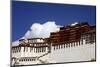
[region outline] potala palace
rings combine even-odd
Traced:
[[[95,55],[96,39],[96,26],[94,25],[90,25],[86,22],[82,22],[84,23],[78,23],[65,26],[64,26],[60,28],[60,31],[56,32],[52,32],[50,33],[50,37],[48,38],[37,38],[23,39],[19,40],[19,45],[17,46],[12,46],[12,57],[11,62],[12,60],[12,65],[25,65],[40,64],[57,63],[68,62],[72,62],[89,61],[95,61],[96,59]]]

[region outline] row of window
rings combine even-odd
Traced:
[[[37,48],[30,47],[30,50],[29,48],[30,52],[32,52],[34,50],[35,53],[44,52],[46,51],[47,47],[43,47]],[[14,50],[12,50],[13,53],[17,53],[21,51],[21,49],[17,50],[12,49]],[[25,47],[24,48],[23,52],[28,52],[28,49],[29,47]]]
[[[65,48],[78,46],[79,45],[83,45],[83,41],[82,40],[80,44],[80,42],[75,42],[66,44],[56,45],[54,46],[54,50],[59,49]]]
[[[54,50],[57,49],[70,47],[76,46],[80,45],[80,42],[78,42],[74,43],[76,42],[68,44],[58,45],[54,46]],[[47,47],[35,48],[30,47],[30,53],[32,51],[33,51],[34,48],[34,52],[37,53],[41,52],[45,52]],[[28,49],[29,47],[24,47],[24,51],[23,49],[24,52],[28,52]],[[13,54],[14,53],[20,52],[20,50],[13,50]],[[83,44],[83,41],[81,41],[81,44]]]
[[[89,35],[84,35],[80,38],[85,40],[87,39],[90,40],[95,40],[96,37],[95,34],[87,34]]]
[[[74,47],[79,45],[83,45],[83,40],[85,40],[85,44],[92,43],[93,43],[97,40],[94,39],[96,39],[94,34],[92,37],[88,35],[89,36],[84,37],[84,35],[81,40],[81,44],[79,40],[79,42],[75,42],[61,45],[58,45],[54,46],[54,50],[57,49],[70,47]],[[33,51],[33,48],[35,53],[44,52],[46,51],[46,47],[36,48],[30,47],[30,52]],[[17,53],[21,51],[21,47],[17,47],[15,48],[11,48],[13,49],[13,53]],[[27,52],[29,47],[24,47],[24,52]],[[41,45],[43,44],[38,44]]]
[[[12,48],[12,52],[15,53],[17,53],[21,51],[21,47],[14,47],[16,48]]]
[[[43,43],[41,44],[32,44],[30,45],[39,46],[43,46],[44,44],[44,46],[49,44],[45,44]]]
[[[75,42],[66,44],[56,45],[54,46],[54,50],[64,48],[73,47],[83,45],[83,40],[80,41],[82,42],[78,41],[80,42]],[[86,37],[85,44],[92,43],[96,42],[95,41],[95,38],[91,39],[87,38]]]
[[[16,53],[20,52],[20,50],[14,50],[11,52]]]
[[[91,44],[95,42],[96,40],[95,41],[96,37],[95,35],[90,35],[89,37],[89,34],[86,38],[86,44],[91,43]]]
[[[42,47],[38,48],[30,48],[30,52],[34,50],[35,53],[41,52],[45,52],[47,47]],[[26,47],[24,47],[24,52],[27,52],[28,50],[28,48]]]
[[[24,58],[19,60],[20,62],[27,61],[36,61],[36,59],[34,58]]]
[[[29,43],[41,42],[43,42],[43,39],[37,39],[33,40],[28,40]]]
[[[14,47],[16,48],[12,48],[12,50],[20,50],[22,48],[20,47]]]

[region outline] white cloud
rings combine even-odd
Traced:
[[[31,27],[30,26],[30,30],[28,30],[22,38],[26,38],[24,39],[31,38],[45,38],[50,37],[50,33],[53,32],[59,31],[60,27],[60,25],[56,25],[54,21],[49,21],[43,24],[37,23],[33,23]],[[13,42],[13,45],[18,44],[18,41],[14,41],[16,42]]]
[[[19,43],[18,39],[17,41],[12,42],[13,47],[14,46],[17,46]]]

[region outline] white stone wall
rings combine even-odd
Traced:
[[[12,49],[12,57],[13,57],[17,58],[19,65],[23,65],[34,64],[41,64],[41,62],[40,61],[36,59],[35,61],[18,61],[22,58],[27,57],[37,57],[41,56],[49,51],[48,50],[47,46],[45,52],[36,52],[36,48],[34,48],[34,46],[32,51],[31,49],[32,47],[21,47],[21,48],[20,52],[13,53],[14,50],[15,52],[16,48],[14,49]],[[48,56],[44,56],[44,57],[39,58],[40,60],[47,61],[47,60],[49,57]],[[35,49],[35,53],[34,51]],[[24,49],[25,49],[25,50],[24,51]],[[31,51],[30,52],[30,50],[31,50]]]
[[[88,61],[95,60],[95,43],[91,44],[85,44],[85,40],[83,40],[83,45],[82,43],[81,45],[82,41],[81,41],[79,46],[79,42],[76,46],[76,42],[74,47],[74,43],[67,44],[67,48],[65,43],[65,48],[63,44],[62,49],[60,45],[60,49],[59,46],[57,50],[55,46],[55,50],[54,51],[54,46],[51,46],[51,53],[49,53],[48,52],[48,48],[46,46],[46,51],[45,52],[34,52],[34,49],[36,51],[36,48],[33,48],[33,51],[32,49],[30,53],[30,49],[32,48],[28,47],[25,47],[25,51],[24,52],[24,47],[21,47],[21,51],[16,53],[13,53],[13,51],[16,49],[12,50],[12,58],[13,57],[15,57],[19,59],[24,57],[38,57],[43,55],[44,54],[48,53],[47,55],[44,56],[39,58],[40,59],[35,58],[37,59],[34,61],[22,61],[24,62],[20,61],[19,60],[19,65],[23,65],[36,64],[44,64],[40,61],[43,61],[45,63],[56,63],[67,62],[71,62],[84,61]]]
[[[63,48],[57,49],[54,50],[54,47],[52,47],[50,57],[50,62],[53,63],[67,62],[71,62],[82,61],[89,61],[94,59],[95,61],[95,43],[93,44],[85,44],[85,41],[83,41],[83,45],[79,45],[78,43],[78,46],[76,46],[70,47],[72,46],[65,48],[67,47]]]
[[[22,57],[31,57],[40,56],[48,52],[48,48],[46,46],[45,50],[46,48],[45,52],[36,52],[36,48],[32,47],[34,48],[30,51],[31,47],[21,47],[21,51],[19,52],[14,53],[16,52],[13,53],[13,51],[16,51],[16,47],[15,49],[12,49],[12,57],[19,57],[17,58]],[[25,48],[25,52],[24,50]],[[35,52],[34,53],[34,51],[35,51]]]

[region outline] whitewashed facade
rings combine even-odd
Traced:
[[[40,38],[24,39],[23,39],[19,41],[19,45],[17,46],[13,46],[12,49],[12,65],[26,65],[41,64],[55,63],[70,62],[74,62],[89,61],[95,61],[96,59],[95,53],[96,51],[95,52],[96,48],[95,50],[96,46],[96,35],[94,30],[92,31],[90,31],[86,33],[81,34],[81,36],[80,40],[76,42],[71,42],[67,43],[65,42],[61,43],[57,43],[55,46],[55,43],[49,43],[44,40],[46,39]]]

